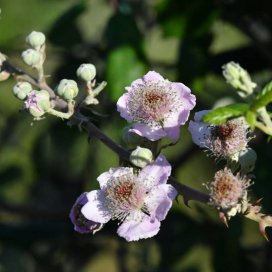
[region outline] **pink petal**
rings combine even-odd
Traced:
[[[133,119],[132,118],[127,110],[127,102],[129,95],[130,94],[126,93],[124,94],[118,99],[117,104],[117,111],[120,112],[121,117],[122,117],[128,121],[128,122],[132,122]]]
[[[161,138],[166,136],[166,132],[161,128],[155,129],[150,127],[149,125],[141,123],[136,123],[138,124],[134,124],[132,129],[129,130],[135,133],[152,141],[155,141],[161,139]]]
[[[151,216],[151,218],[155,218],[160,221],[164,220],[168,212],[172,205],[172,200],[176,197],[177,193],[177,192],[174,187],[169,184],[162,184],[152,189],[152,190],[147,196],[145,200],[145,203]]]
[[[191,94],[191,90],[185,85],[181,83],[177,82],[175,82],[170,85],[175,89],[180,91],[181,99],[182,99],[183,109],[185,110],[189,110],[193,109],[196,103],[196,99],[195,95]]]
[[[146,184],[147,188],[151,188],[159,184],[164,184],[168,181],[167,180],[171,173],[171,166],[163,155],[159,155],[156,160],[152,163],[145,166],[139,174],[139,179],[143,181]]]
[[[117,231],[118,235],[124,238],[128,241],[136,241],[140,239],[143,239],[152,237],[158,233],[160,228],[160,223],[157,219],[151,222],[149,216],[145,216],[141,222],[133,221],[134,220],[128,221],[126,221],[121,224]]]
[[[104,204],[105,202],[105,198],[104,194],[102,190],[96,190],[92,191],[87,194],[88,202],[82,207],[81,211],[84,216],[85,217],[89,220],[99,223],[104,223],[108,222],[111,218],[111,217],[107,209]]]
[[[164,79],[160,74],[154,71],[150,71],[145,75],[144,74],[143,79],[145,82],[150,81],[163,81]]]
[[[195,120],[198,120],[196,121],[190,121],[188,129],[190,132],[192,136],[192,139],[194,143],[201,147],[207,147],[208,143],[207,144],[207,140],[210,136],[211,131],[210,126],[200,121],[203,115],[207,113],[209,111],[202,111],[195,114]]]

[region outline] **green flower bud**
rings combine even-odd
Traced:
[[[240,65],[234,62],[229,62],[222,67],[223,69],[223,75],[228,83],[234,87],[235,88],[239,90],[238,93],[242,98],[245,98],[253,93],[253,89],[257,86],[256,83],[252,82],[250,76],[247,71],[243,69]]]
[[[34,90],[28,94],[27,99],[25,102],[25,108],[29,111],[32,116],[36,117],[40,117],[46,113],[51,107],[50,101],[50,97],[49,93],[45,90],[37,91],[38,90]]]
[[[41,58],[41,53],[36,50],[32,49],[28,49],[24,51],[23,50],[22,55],[23,60],[27,65],[32,66],[34,66],[38,64],[40,62]]]
[[[92,64],[81,64],[77,70],[77,72],[76,72],[78,77],[85,81],[90,81],[94,79],[96,75],[96,67]]]
[[[255,168],[255,164],[257,157],[257,155],[255,151],[251,148],[247,148],[247,149],[242,150],[239,154],[238,160],[241,167],[241,171],[245,173],[247,173],[251,172]]]
[[[78,88],[77,83],[73,80],[64,79],[60,81],[59,85],[58,85],[56,90],[57,90],[58,95],[62,96],[63,98],[67,100],[71,100],[75,98],[77,96],[78,92]]]
[[[144,140],[144,138],[135,133],[129,130],[133,127],[132,126],[128,126],[123,129],[123,131],[122,138],[125,143],[130,145],[134,145],[141,144]]]
[[[26,82],[18,82],[13,88],[13,93],[17,98],[21,100],[25,100],[28,94],[32,91],[32,87],[30,83]]]
[[[145,166],[153,161],[153,156],[152,151],[146,148],[142,148],[138,146],[134,151],[133,150],[130,156],[130,162],[134,165],[141,168],[145,167]]]
[[[32,31],[26,38],[26,42],[32,47],[36,49],[38,49],[44,44],[46,39],[45,35],[41,32]]]

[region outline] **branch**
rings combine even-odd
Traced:
[[[122,146],[116,143],[110,138],[104,134],[101,130],[92,123],[88,121],[84,122],[83,126],[87,131],[89,135],[89,137],[92,136],[98,139],[114,152],[119,155],[120,158],[125,161],[129,161],[130,152],[122,147]],[[174,178],[170,177],[168,181],[171,185],[175,187],[179,194],[183,196],[185,204],[188,205],[189,200],[195,200],[203,203],[207,203],[209,200],[209,195],[206,194],[189,187],[183,184],[182,184]]]

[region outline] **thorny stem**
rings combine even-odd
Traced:
[[[121,159],[127,161],[129,160],[130,152],[122,147],[122,146],[116,143],[102,132],[99,128],[96,127],[93,123],[89,122],[84,122],[83,127],[88,131],[89,135],[94,137],[98,139],[102,142],[113,151],[119,155]],[[174,178],[170,177],[168,181],[169,181],[170,184],[174,186],[177,191],[184,197],[184,202],[187,204],[189,200],[196,200],[203,203],[207,203],[209,200],[209,195],[206,194],[189,187],[183,184],[182,184]]]
[[[65,101],[56,96],[54,92],[46,83],[42,78],[37,79],[21,70],[10,63],[6,60],[5,60],[0,67],[2,72],[5,70],[11,74],[17,79],[24,80],[40,88],[48,91],[55,105],[61,108],[68,108],[68,113],[62,113],[53,109],[50,109],[49,113],[65,119],[69,118],[73,115],[69,104]],[[129,161],[130,152],[115,142],[110,138],[106,135],[97,127],[90,121],[84,120],[75,112],[73,116],[78,122],[80,124],[88,131],[89,137],[95,137],[103,143],[114,152],[119,155],[120,158],[125,161]],[[184,198],[184,201],[187,205],[189,200],[196,200],[206,204],[209,200],[209,195],[201,192],[182,184],[172,177],[170,177],[169,181]],[[99,93],[101,88],[105,86],[106,82],[102,82],[95,91]]]

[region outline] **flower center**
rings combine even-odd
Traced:
[[[150,123],[154,122],[158,124],[166,118],[168,117],[171,112],[177,110],[180,106],[180,101],[176,90],[171,88],[171,84],[167,81],[150,81],[143,84],[139,84],[132,87],[133,89],[130,94],[127,105],[128,106],[128,110],[134,121],[138,121],[146,123]]]
[[[139,184],[138,177],[132,174],[133,173],[129,173],[118,177],[114,177],[110,180],[109,185],[106,189],[105,193],[106,197],[106,205],[108,209],[111,214],[112,219],[117,219],[123,221],[129,215],[134,211],[142,211],[146,209],[144,204],[144,200],[146,193],[143,185]]]
[[[221,170],[216,173],[214,179],[211,183],[210,187],[211,191],[211,197],[213,202],[218,206],[224,209],[229,208],[230,208],[236,205],[243,196],[245,192],[245,189],[250,185],[249,182],[248,182],[233,175],[230,170]]]

